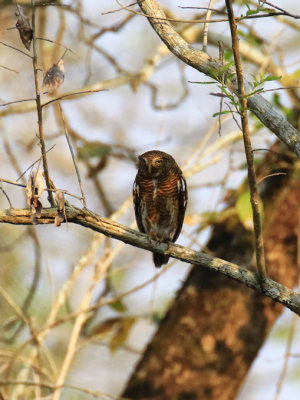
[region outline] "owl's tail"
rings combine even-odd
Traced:
[[[159,268],[160,267],[163,265],[168,263],[169,257],[169,256],[159,254],[155,253],[153,253],[153,261],[155,265],[155,267]]]

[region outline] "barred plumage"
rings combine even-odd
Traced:
[[[135,212],[137,224],[140,231],[161,242],[175,242],[181,231],[187,203],[187,195],[186,182],[179,167],[171,155],[161,151],[153,150],[145,153],[139,156],[138,166],[138,170],[133,188],[133,193]],[[153,253],[153,260],[156,268],[168,262],[169,256]]]

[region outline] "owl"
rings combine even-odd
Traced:
[[[138,157],[138,170],[133,187],[133,196],[136,220],[139,230],[154,239],[160,242],[175,242],[181,231],[187,204],[187,191],[186,182],[181,170],[172,156],[164,152],[156,150],[152,150],[143,154]],[[170,256],[153,253],[153,260],[156,267],[160,267],[168,262]]]

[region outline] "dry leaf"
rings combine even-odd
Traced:
[[[36,219],[37,218],[41,217],[42,209],[43,208],[42,204],[38,199],[37,202],[37,206],[35,210],[36,210],[35,217],[36,215]]]
[[[50,93],[54,92],[57,88],[59,88],[64,81],[64,63],[62,59],[58,62],[58,63],[53,65],[46,73],[43,80],[43,89],[46,93]]]
[[[55,193],[55,200],[58,206],[58,213],[56,217],[55,218],[55,226],[58,227],[59,227],[64,220],[66,220],[65,209],[65,199],[64,194],[62,191],[58,190]]]
[[[91,331],[86,333],[86,336],[90,337],[94,337],[103,338],[109,336],[107,335],[112,335],[113,330],[116,330],[119,324],[121,319],[118,317],[112,317],[98,323],[94,325]]]
[[[55,217],[55,226],[57,227],[61,226],[61,223],[65,220],[63,211],[58,211],[58,213]]]
[[[43,173],[41,168],[38,168],[38,169],[31,172],[29,176],[28,183],[26,187],[27,193],[27,201],[29,206],[33,206],[38,212],[41,212],[42,205],[41,204],[38,200],[46,188],[45,181],[44,183]]]
[[[28,17],[25,16],[21,7],[19,6],[18,5],[18,10],[15,15],[19,17],[18,18],[16,25],[17,30],[18,29],[20,37],[21,40],[27,50],[30,50],[31,43],[33,36],[33,31],[30,25],[30,21]]]
[[[65,203],[65,199],[64,194],[61,190],[57,190],[55,193],[55,200],[58,206],[58,210],[60,210],[60,211],[64,209]]]
[[[113,353],[118,350],[119,347],[123,346],[126,342],[128,338],[131,331],[131,329],[136,321],[136,318],[132,317],[121,318],[120,320],[116,330],[113,335],[113,336],[110,341],[109,346],[111,352]]]

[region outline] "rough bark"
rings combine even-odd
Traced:
[[[228,400],[236,398],[244,378],[276,319],[282,311],[282,306],[252,290],[216,272],[206,269],[194,267],[136,368],[123,394],[128,399],[174,400]],[[274,279],[292,288],[297,282],[297,237],[300,191],[299,171],[295,167],[295,159],[286,149],[279,157],[274,153],[269,153],[264,163],[259,167],[258,176],[265,176],[269,173],[281,171],[286,172],[286,176],[274,176],[265,180],[261,192],[264,201],[265,215],[265,242],[266,262],[268,274]],[[252,269],[253,245],[252,233],[246,230],[234,214],[214,226],[213,233],[208,245],[209,249],[216,255]],[[278,142],[276,150],[282,147]],[[232,195],[232,207],[234,202]]]

